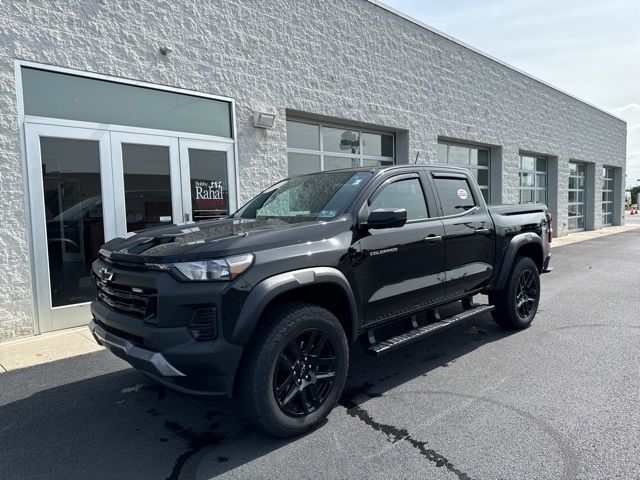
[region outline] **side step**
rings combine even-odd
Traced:
[[[368,353],[379,356],[413,342],[421,339],[450,327],[461,323],[480,314],[494,310],[494,305],[480,305],[455,315],[427,325],[413,329],[396,336],[370,346],[367,350]]]

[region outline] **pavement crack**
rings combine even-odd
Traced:
[[[384,433],[390,443],[396,443],[400,441],[405,441],[418,450],[420,454],[437,467],[443,467],[456,475],[461,480],[472,480],[472,477],[459,469],[450,461],[444,456],[435,450],[427,447],[428,442],[415,439],[409,433],[407,429],[401,428],[391,425],[381,423],[377,421],[363,408],[353,400],[343,398],[340,403],[345,407],[348,415],[361,421],[374,430]]]

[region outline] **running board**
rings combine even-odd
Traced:
[[[469,319],[484,313],[494,310],[494,305],[480,305],[455,315],[427,325],[412,329],[399,335],[374,344],[367,348],[367,352],[376,356],[380,356],[391,351],[413,342],[424,338],[450,327],[464,322]]]

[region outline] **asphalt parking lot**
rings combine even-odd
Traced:
[[[375,360],[356,348],[351,356],[351,375],[340,405],[320,429],[295,440],[276,440],[250,427],[232,402],[181,395],[154,385],[123,362],[104,351],[0,375],[0,477],[4,479],[206,479],[214,477],[243,479],[306,478],[372,479],[640,479],[640,310],[638,306],[640,232],[633,231],[552,249],[554,272],[543,277],[541,306],[536,320],[530,329],[516,333],[500,331],[488,315]]]

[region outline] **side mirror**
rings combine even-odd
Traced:
[[[398,208],[380,208],[371,211],[364,226],[373,229],[396,228],[404,226],[407,220],[407,213],[406,209]]]

